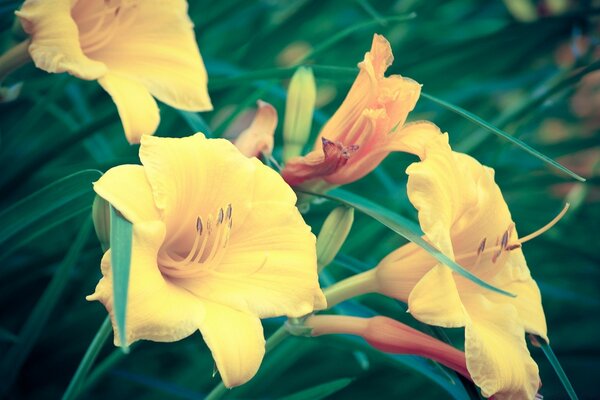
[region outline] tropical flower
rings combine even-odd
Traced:
[[[384,258],[376,268],[352,277],[335,296],[328,297],[330,306],[341,300],[340,293],[344,291],[353,295],[370,292],[377,292],[408,302],[410,313],[421,322],[444,327],[465,327],[465,349],[468,371],[486,398],[493,395],[498,399],[533,399],[540,384],[538,368],[528,352],[525,340],[525,332],[537,334],[547,341],[547,329],[539,290],[529,271],[521,248],[522,244],[548,229],[562,217],[567,208],[549,224],[533,234],[519,238],[506,203],[494,179],[494,171],[467,155],[451,151],[446,134],[438,141],[429,143],[421,161],[408,167],[408,197],[418,211],[419,222],[427,240],[446,255],[482,279],[501,289],[516,294],[514,298],[490,291],[455,273],[417,245],[411,243],[401,247]]]
[[[369,318],[362,318],[349,316],[331,315],[319,315],[309,317],[305,322],[305,326],[311,329],[311,336],[317,336],[328,334],[348,334],[360,336],[375,348],[388,353],[417,355],[434,360],[454,370],[469,379],[471,378],[467,369],[464,353],[449,345],[404,324],[387,317],[377,316]]]
[[[281,174],[291,186],[300,186],[316,190],[322,190],[356,181],[369,173],[392,151],[414,152],[413,142],[426,139],[438,131],[431,130],[429,124],[419,123],[404,125],[408,114],[414,107],[419,97],[421,86],[413,80],[396,75],[385,77],[384,73],[394,60],[389,42],[382,35],[374,35],[371,50],[365,54],[364,60],[358,64],[360,71],[344,102],[322,129],[312,152],[303,157],[297,157],[289,159]]]
[[[183,0],[155,1],[87,0],[27,0],[17,14],[26,32],[31,35],[30,54],[37,67],[51,73],[67,72],[81,79],[96,80],[111,96],[117,106],[127,139],[131,143],[138,143],[142,135],[154,133],[160,120],[158,107],[153,97],[175,108],[193,111],[204,111],[213,109],[207,91],[207,74],[195,39],[192,23],[187,14],[187,3]]]
[[[230,142],[223,139],[206,139],[201,133],[191,137],[177,139],[142,136],[140,154],[143,165],[123,165],[110,169],[94,186],[96,193],[107,201],[133,223],[133,241],[126,323],[128,344],[140,339],[168,342],[180,340],[199,330],[212,353],[225,385],[231,387],[245,383],[256,373],[265,351],[263,331],[259,318],[282,316],[299,317],[326,306],[318,283],[316,261],[315,238],[295,207],[296,196],[279,175],[256,159],[243,156]],[[108,249],[101,262],[103,277],[88,300],[99,300],[104,304],[111,317],[115,331],[110,255]]]
[[[278,119],[276,110],[272,105],[264,101],[258,100],[258,109],[250,126],[239,134],[239,135],[234,141],[235,146],[239,149],[241,153],[248,157],[257,157],[261,154],[265,154],[270,155],[273,149],[274,143],[274,135]]]

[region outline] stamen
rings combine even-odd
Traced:
[[[228,220],[230,220],[232,216],[232,206],[230,202],[227,207],[227,211],[226,215]]]
[[[220,224],[223,222],[224,216],[224,212],[222,208],[220,208],[218,214],[217,223]]]
[[[480,244],[478,248],[477,253],[478,256],[482,254],[485,249],[486,243],[486,238],[483,238],[483,239]]]
[[[197,231],[199,235],[202,235],[203,228],[202,221],[200,217],[197,217],[196,228]]]
[[[547,224],[541,228],[534,232],[526,236],[519,239],[518,242],[522,244],[539,236],[547,231],[555,225],[566,213],[570,205],[569,203],[566,203],[561,212],[553,219]]]

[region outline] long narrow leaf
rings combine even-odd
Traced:
[[[110,237],[111,263],[113,278],[114,311],[121,347],[124,352],[128,353],[128,348],[126,338],[126,322],[127,300],[131,259],[133,226],[132,223],[125,219],[115,208],[111,206],[111,226]]]
[[[495,134],[502,138],[507,140],[521,148],[523,150],[544,162],[579,181],[585,182],[585,179],[549,157],[534,149],[526,143],[502,130],[494,126],[472,113],[458,106],[447,102],[429,94],[421,92],[421,97],[425,98],[457,114]]]
[[[539,343],[544,354],[548,360],[555,371],[561,383],[568,395],[571,400],[578,400],[578,397],[570,381],[562,367],[558,359],[554,353],[550,345],[543,339],[541,337],[535,336],[536,339]]]
[[[358,195],[340,189],[336,189],[327,194],[319,194],[318,196],[333,200],[354,208],[375,219],[393,231],[421,247],[440,262],[446,265],[454,271],[478,285],[486,289],[511,297],[517,297],[513,294],[498,288],[482,280],[452,260],[422,238],[422,233],[415,223],[405,218]],[[316,194],[307,192],[305,193],[314,195]]]
[[[346,387],[353,382],[353,378],[342,378],[336,380],[312,387],[290,395],[281,398],[281,400],[318,400],[323,399],[338,392]]]

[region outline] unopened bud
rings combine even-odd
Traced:
[[[93,221],[95,230],[103,251],[109,250],[110,244],[110,204],[105,200],[99,196],[96,196],[93,203],[92,212]]]
[[[293,157],[301,155],[303,147],[309,139],[316,97],[316,86],[312,69],[308,67],[300,67],[294,74],[288,87],[284,125],[283,129],[284,141],[283,158],[284,162]]]
[[[331,263],[341,248],[347,237],[353,224],[354,212],[353,208],[343,206],[335,209],[328,215],[319,233],[317,240],[317,262],[319,271]]]

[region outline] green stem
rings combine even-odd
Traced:
[[[376,277],[377,272],[375,268],[371,269],[338,282],[324,290],[327,301],[327,307],[330,308],[344,301],[357,296],[369,293],[376,292],[378,287]]]
[[[285,325],[282,325],[269,337],[265,344],[265,353],[269,352],[290,336],[289,332],[287,330]],[[205,400],[216,400],[220,399],[227,393],[228,389],[224,385],[222,381],[206,396]]]
[[[2,82],[10,73],[29,62],[31,59],[28,49],[30,42],[29,38],[11,48],[6,52],[0,56],[0,82]]]
[[[79,393],[87,374],[109,336],[112,331],[111,322],[108,316],[104,321],[89,346],[72,379],[67,389],[62,398],[62,400],[72,400],[76,398]]]

